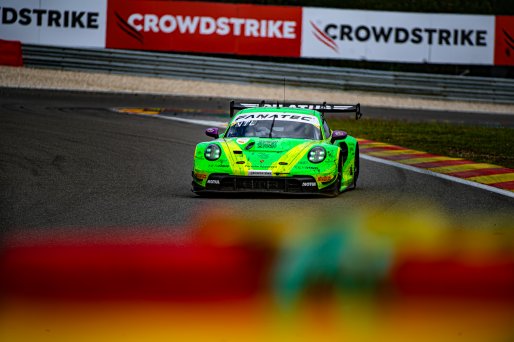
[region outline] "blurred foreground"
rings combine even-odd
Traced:
[[[0,341],[143,341],[311,341],[315,340],[340,341],[514,341],[514,226],[512,218],[496,219],[493,226],[486,217],[456,224],[429,207],[417,213],[382,212],[338,213],[255,213],[254,217],[245,218],[213,208],[202,216],[205,220],[190,223],[194,232],[190,238],[172,241],[169,237],[150,235],[144,240],[124,236],[122,244],[101,236],[70,235],[60,231],[54,235],[20,240],[15,236],[7,236],[0,257]],[[127,234],[124,229],[113,229],[110,236]]]

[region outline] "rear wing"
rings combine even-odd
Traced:
[[[232,118],[235,112],[243,109],[252,108],[262,107],[266,108],[295,108],[310,109],[315,110],[323,114],[328,113],[351,113],[355,112],[355,116],[356,120],[360,119],[362,115],[360,111],[360,102],[355,105],[333,104],[327,104],[325,101],[321,104],[290,103],[266,103],[264,100],[258,103],[252,102],[238,103],[234,101],[230,101],[230,117]]]

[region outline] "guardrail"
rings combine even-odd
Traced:
[[[264,62],[235,59],[185,55],[181,54],[146,52],[126,50],[65,48],[30,45],[23,45],[23,58],[25,65],[35,67],[55,68],[65,70],[80,70],[132,75],[163,77],[176,77],[192,79],[215,80],[276,84],[294,86],[302,86],[346,90],[374,91],[407,94],[449,100],[481,101],[514,104],[514,80],[507,79],[395,72],[380,71],[283,63]]]

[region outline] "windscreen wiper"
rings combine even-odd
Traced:
[[[272,124],[270,130],[269,138],[272,138],[272,134],[275,121],[275,120],[277,116],[278,115],[273,115],[273,119]]]

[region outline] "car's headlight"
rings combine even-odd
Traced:
[[[221,150],[219,146],[215,144],[210,144],[206,149],[204,155],[207,160],[214,161],[220,158],[221,154]]]
[[[313,163],[319,163],[323,161],[325,159],[326,155],[326,150],[322,147],[318,146],[311,149],[308,154],[308,160]]]

